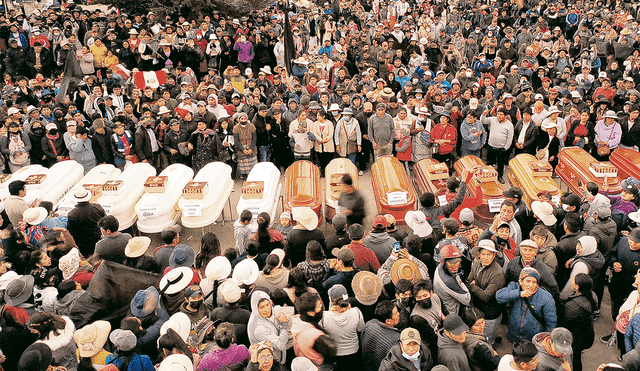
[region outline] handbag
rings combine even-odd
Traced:
[[[537,160],[542,160],[548,157],[548,151],[547,147],[544,148],[537,151],[535,156]]]
[[[597,154],[600,156],[605,156],[609,155],[611,151],[609,146],[608,144],[602,145],[598,144],[597,149]],[[609,137],[607,141],[607,142],[610,140],[613,133],[613,130],[611,130]]]

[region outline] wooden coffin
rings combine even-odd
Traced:
[[[465,170],[471,171],[475,168],[481,167],[474,175],[467,187],[467,194],[473,197],[482,197],[482,204],[473,209],[476,218],[485,223],[491,223],[495,215],[498,211],[504,199],[504,187],[497,179],[497,173],[493,167],[486,165],[478,156],[468,155],[459,159],[454,165],[457,174],[461,177]]]
[[[609,162],[599,162],[587,152],[583,149],[576,147],[567,147],[560,150],[558,157],[559,163],[556,168],[556,175],[576,194],[582,196],[588,182],[595,182],[601,189],[605,178],[608,182],[609,194],[614,195],[622,192],[620,181],[617,176],[617,169]]]
[[[556,205],[560,205],[560,198],[562,191],[552,178],[553,169],[548,161],[539,161],[532,155],[523,153],[514,157],[509,163],[510,172],[508,176],[511,185],[522,188],[524,194],[523,199],[529,207],[533,201],[539,200],[538,194],[545,191],[551,193],[553,201]]]
[[[295,207],[310,207],[321,219],[322,207],[322,197],[319,168],[309,161],[303,160],[295,162],[287,168],[285,174],[284,197],[284,205],[285,210],[290,211]]]
[[[353,186],[359,190],[358,169],[348,158],[336,158],[329,163],[325,169],[325,216],[328,221],[331,221],[336,212],[336,208],[338,200],[342,192],[341,180],[343,176],[347,174],[350,175],[353,181]]]
[[[610,162],[616,166],[618,170],[617,175],[618,179],[621,181],[629,177],[633,177],[640,180],[640,152],[634,149],[626,148],[616,148],[609,157]]]
[[[439,205],[442,196],[446,201],[446,193],[447,191],[446,184],[449,177],[449,170],[446,165],[432,158],[426,158],[417,162],[414,167],[414,182],[419,195],[428,192],[432,193],[436,196],[436,200]]]
[[[372,167],[372,184],[378,211],[378,213],[392,214],[395,218],[398,224],[404,224],[404,218],[407,211],[414,210],[417,198],[415,191],[406,173],[405,169],[396,157],[389,156],[384,156],[377,159]]]

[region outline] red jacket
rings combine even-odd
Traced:
[[[369,271],[373,273],[377,273],[378,269],[380,268],[380,264],[374,251],[366,247],[364,244],[357,241],[352,241],[348,246],[354,253],[355,258],[354,263],[357,268],[364,271]]]
[[[433,144],[438,140],[450,140],[452,143],[444,144],[440,145],[439,154],[449,154],[455,149],[457,141],[457,129],[453,126],[448,123],[446,124],[439,124],[432,128],[430,138]]]

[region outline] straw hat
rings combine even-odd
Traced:
[[[186,288],[191,281],[193,277],[193,269],[186,267],[179,267],[172,269],[168,272],[161,278],[159,286],[161,290],[164,289],[165,294],[174,294]]]
[[[161,336],[165,334],[168,329],[173,329],[186,343],[187,341],[191,327],[191,322],[189,318],[184,312],[178,312],[174,314],[161,326],[160,333]]]
[[[548,110],[548,114],[550,115],[556,113],[561,113],[562,111],[556,106],[550,106]]]
[[[80,357],[92,357],[101,351],[107,340],[112,327],[108,321],[99,320],[80,329],[74,333],[74,339],[78,347]]]
[[[258,264],[252,259],[246,258],[238,263],[233,270],[232,278],[237,282],[242,285],[250,285],[256,282],[259,275],[260,270]]]
[[[144,255],[150,245],[151,241],[150,237],[144,236],[134,237],[129,240],[125,248],[125,255],[130,258],[136,258]]]
[[[408,259],[399,259],[391,266],[391,277],[394,284],[401,279],[406,279],[413,282],[421,278],[421,275],[417,264],[412,261]]]
[[[193,363],[189,358],[189,357],[183,354],[172,354],[164,359],[159,366],[158,371],[194,371]]]
[[[374,304],[378,300],[383,288],[383,283],[380,277],[373,273],[368,271],[359,271],[354,277],[352,281],[352,288],[356,298],[361,304],[369,306]]]
[[[91,200],[92,196],[91,192],[86,189],[83,187],[81,187],[74,192],[74,197],[77,203],[78,202],[87,202]]]
[[[223,256],[217,256],[210,261],[207,265],[205,269],[205,276],[213,281],[227,278],[231,272],[231,264],[227,258]]]
[[[316,213],[312,209],[308,207],[297,207],[292,209],[293,219],[299,224],[308,230],[313,230],[317,228],[318,224],[318,217]]]
[[[34,226],[38,225],[48,217],[48,213],[46,209],[42,207],[33,207],[24,211],[22,217],[24,222],[30,225]]]

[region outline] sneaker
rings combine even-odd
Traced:
[[[359,176],[363,176],[364,174],[364,173],[361,169],[358,174]]]
[[[609,334],[609,335],[604,336],[600,338],[600,341],[605,344],[608,344],[611,339],[611,338],[613,334]]]

